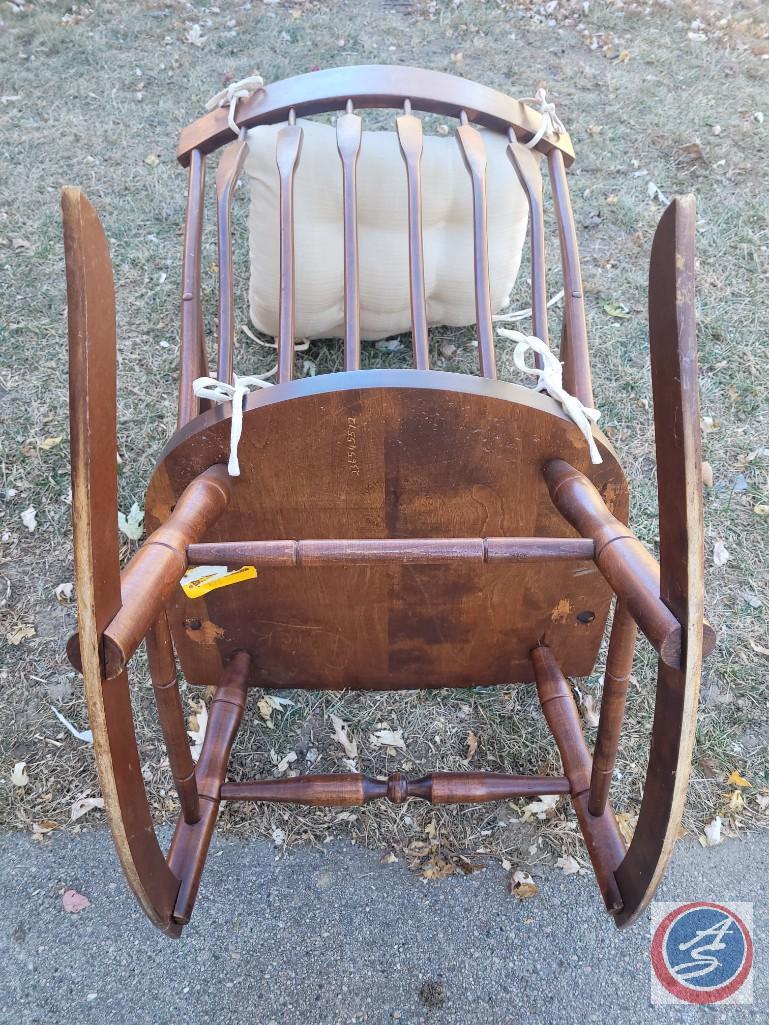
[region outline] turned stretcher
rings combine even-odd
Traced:
[[[483,128],[508,137],[510,162],[529,203],[533,334],[548,342],[542,185],[516,158],[516,144],[533,143],[546,162],[559,236],[566,299],[560,353],[565,388],[587,408],[593,405],[584,302],[565,168],[575,159],[569,138],[533,108],[483,86],[440,73],[401,67],[350,67],[279,81],[239,100],[233,116],[218,108],[183,130],[177,157],[189,171],[182,288],[178,423],[155,468],[144,503],[149,536],[121,573],[117,528],[115,315],[111,266],[105,234],[92,207],[77,189],[65,189],[62,199],[68,288],[74,544],[79,613],[68,656],[82,672],[105,806],[124,873],[150,920],[173,936],[189,921],[221,801],[236,800],[346,806],[375,801],[483,802],[546,794],[570,795],[607,909],[619,926],[631,924],[653,896],[677,836],[689,773],[702,657],[715,642],[703,617],[703,536],[694,293],[694,201],[676,198],[662,216],[651,251],[649,325],[659,496],[659,564],[627,526],[629,489],[617,456],[597,427],[591,433],[602,462],[592,462],[581,431],[551,396],[498,380],[490,305]],[[227,782],[229,760],[250,687],[391,689],[508,684],[534,683],[564,767],[559,777],[436,772],[419,779],[344,774]],[[228,474],[233,407],[196,398],[194,382],[208,374],[201,305],[201,247],[206,157],[223,147],[216,175],[219,255],[218,380],[233,383],[232,194],[246,157],[246,129],[280,123],[275,156],[280,177],[280,274],[277,385],[237,399],[243,403],[238,476]],[[408,229],[402,253],[409,264],[414,369],[361,371],[355,189],[362,108],[393,108],[408,190]],[[337,122],[344,228],[344,372],[294,380],[294,174],[302,153],[301,117],[343,110]],[[474,281],[480,377],[431,371],[422,251],[420,173],[423,128],[415,110],[453,118],[473,200]],[[627,850],[608,800],[638,627],[658,655],[657,696],[646,785],[634,839]],[[127,664],[145,641],[158,711],[182,812],[166,856],[154,836],[132,724]],[[567,677],[591,674],[614,600],[597,743],[589,752]],[[201,758],[192,762],[177,681],[177,659],[189,685],[215,687]],[[236,583],[190,598],[179,582],[190,567],[255,568]],[[313,436],[311,459],[302,439]]]

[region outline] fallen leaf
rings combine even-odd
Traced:
[[[276,770],[278,774],[282,774],[287,771],[290,764],[296,761],[298,756],[295,751],[290,751],[277,763]]]
[[[769,812],[769,794],[762,794],[757,796],[757,802],[761,811],[764,812]]]
[[[702,481],[704,486],[709,487],[713,487],[713,472],[711,464],[706,461],[702,463]]]
[[[21,761],[14,764],[14,768],[11,774],[11,782],[13,786],[21,788],[25,787],[29,783],[29,779],[27,771],[27,762]]]
[[[600,715],[599,710],[596,706],[596,702],[593,695],[586,695],[582,702],[582,709],[583,715],[586,725],[592,728],[596,728],[599,723]]]
[[[58,585],[55,589],[55,595],[58,601],[65,603],[73,597],[74,584],[71,582],[66,582]]]
[[[632,841],[639,815],[627,812],[622,812],[616,815],[617,823],[621,834],[627,845]]]
[[[478,737],[473,731],[469,731],[466,739],[467,753],[467,759],[470,760],[475,756],[478,746]]]
[[[562,869],[565,875],[584,873],[584,870],[573,856],[562,856],[557,859],[556,864],[557,867]]]
[[[744,788],[751,786],[751,783],[746,779],[736,770],[733,770],[727,778],[727,783],[733,786]]]
[[[535,816],[542,821],[547,817],[548,813],[554,810],[557,804],[559,799],[558,795],[541,796],[535,801],[531,802],[523,808],[523,820],[526,821]]]
[[[702,846],[707,847],[715,846],[721,843],[723,839],[722,834],[722,821],[720,816],[716,816],[713,820],[704,827],[704,835],[700,836],[699,840]]]
[[[150,166],[156,166],[159,164],[160,160],[159,156],[154,153],[149,153],[144,159],[144,163]]]
[[[699,162],[707,164],[707,160],[702,145],[698,142],[692,142],[679,147],[678,152],[683,158],[693,162]]]
[[[58,823],[52,820],[41,820],[37,822],[33,822],[32,829],[33,836],[41,836],[46,835],[58,828]]]
[[[394,731],[389,729],[381,729],[370,734],[371,743],[379,747],[387,747],[398,748],[405,751],[406,747],[402,734],[402,730],[400,729]]]
[[[33,626],[26,624],[22,624],[9,631],[6,635],[6,640],[9,645],[16,646],[20,644],[23,640],[36,636],[36,632]]]
[[[104,802],[103,798],[95,797],[83,797],[74,801],[71,807],[71,821],[75,821],[85,815],[89,811],[93,809],[104,809]]]
[[[188,718],[188,736],[192,739],[191,755],[194,762],[197,762],[201,753],[207,727],[208,717],[208,710],[204,702],[202,701],[193,701],[194,713]]]
[[[132,540],[136,540],[140,539],[143,533],[144,511],[134,502],[127,517],[120,510],[118,513],[118,526],[120,531],[128,538]]]
[[[397,856],[392,852],[386,852],[380,859],[380,864],[389,864],[396,863],[398,860]]]
[[[769,649],[763,646],[756,643],[751,639],[750,642],[751,648],[756,652],[760,654],[765,656],[769,656]]]
[[[741,790],[734,790],[730,796],[728,806],[730,812],[734,815],[741,813],[744,807],[744,799]]]
[[[721,541],[717,541],[714,546],[713,551],[713,564],[719,568],[725,565],[731,557],[731,554]]]
[[[61,435],[56,437],[49,437],[42,440],[37,444],[39,448],[46,451],[50,450],[60,444],[62,440]]]
[[[203,46],[207,37],[203,36],[200,24],[195,23],[189,28],[185,36],[185,41],[199,48]]]
[[[78,913],[88,908],[91,904],[88,898],[74,890],[71,889],[64,892],[62,898],[63,908],[66,913]]]
[[[12,247],[15,251],[24,250],[32,248],[31,243],[27,240],[20,237],[16,237],[11,239],[11,243]]]
[[[534,881],[530,874],[518,868],[512,875],[508,883],[508,892],[520,900],[524,900],[529,899],[537,895],[539,891],[539,887]]]
[[[755,505],[753,510],[756,515],[763,517],[769,515],[769,504],[760,503]]]
[[[330,717],[334,730],[333,739],[342,746],[348,758],[354,761],[358,756],[357,740],[351,738],[348,731],[350,727],[339,717],[333,714]]]
[[[274,728],[274,725],[272,721],[272,714],[274,710],[273,706],[267,699],[263,697],[257,703],[258,710],[261,717],[270,728]]]
[[[602,304],[602,309],[610,317],[621,319],[627,319],[631,316],[627,306],[623,304],[608,301],[603,303]]]
[[[35,531],[37,526],[35,507],[31,506],[21,513],[21,520],[23,524],[30,533]]]
[[[653,181],[649,181],[647,188],[647,193],[649,198],[658,200],[663,205],[667,206],[669,202],[668,198],[663,194],[659,188]]]

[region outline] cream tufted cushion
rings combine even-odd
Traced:
[[[406,176],[395,132],[363,132],[357,175],[358,193],[361,331],[363,339],[375,339],[410,330]],[[333,126],[303,120],[304,142],[295,178],[296,337],[343,337],[343,233],[341,167]],[[428,320],[432,324],[464,326],[475,322],[471,183],[455,137],[425,136],[422,166],[424,254]],[[251,182],[250,225],[250,313],[256,327],[270,336],[278,332],[279,223],[279,181],[275,158],[275,137],[281,126],[259,126],[248,133],[249,154],[244,168]],[[491,303],[495,312],[507,303],[519,268],[528,219],[527,201],[506,153],[507,140],[497,133],[483,132],[488,158],[487,184]],[[538,169],[538,156],[519,145],[520,156]]]

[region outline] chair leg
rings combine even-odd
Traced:
[[[591,767],[591,758],[582,733],[578,711],[570,688],[549,648],[540,645],[531,653],[538,694],[544,714],[560,752],[565,774],[570,781],[573,804],[604,901],[610,913],[616,914],[623,905],[613,874],[625,855],[625,847],[610,805],[598,816],[592,815],[588,808]]]
[[[174,919],[182,924],[190,920],[207,854],[217,819],[222,785],[226,776],[232,746],[243,717],[247,695],[251,656],[242,650],[234,654],[225,671],[212,703],[202,749],[196,772],[197,786],[200,802],[200,819],[191,825],[180,817],[169,851],[168,865],[181,882],[174,910]]]

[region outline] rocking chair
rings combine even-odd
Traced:
[[[585,407],[593,406],[583,293],[565,170],[575,159],[569,137],[544,113],[489,88],[440,72],[375,65],[322,71],[271,84],[195,121],[182,132],[177,158],[189,171],[183,269],[178,424],[150,480],[144,509],[150,535],[121,573],[117,530],[115,314],[107,240],[94,210],[78,189],[62,193],[68,294],[74,546],[80,628],[67,645],[70,660],[82,672],[105,805],[122,868],[151,922],[173,937],[189,922],[221,801],[266,801],[350,807],[381,798],[449,803],[499,801],[534,795],[570,795],[607,910],[621,927],[635,921],[660,882],[679,828],[690,767],[702,657],[714,646],[714,633],[703,618],[703,537],[694,295],[694,199],[675,199],[663,214],[652,245],[649,294],[650,340],[659,497],[660,565],[627,527],[628,488],[618,457],[597,427],[591,433],[602,462],[591,462],[581,430],[550,395],[497,380],[489,293],[484,138],[477,126],[509,138],[510,175],[517,175],[529,203],[533,334],[548,342],[542,188],[516,157],[516,143],[531,144],[546,160],[559,236],[566,300],[560,353],[566,390]],[[228,764],[250,687],[384,690],[505,684],[533,682],[563,763],[562,776],[437,772],[419,779],[339,774],[227,782]],[[280,280],[277,385],[213,406],[195,396],[194,380],[208,375],[201,311],[201,240],[206,156],[225,146],[216,174],[219,254],[218,379],[233,384],[232,194],[246,156],[246,129],[282,123],[275,150],[280,179]],[[355,167],[362,133],[356,108],[394,108],[408,191],[408,239],[414,369],[361,370]],[[294,380],[294,178],[303,139],[298,117],[342,110],[337,126],[344,213],[344,372]],[[431,371],[422,244],[420,173],[423,128],[413,109],[454,118],[473,201],[474,281],[480,376]],[[646,785],[635,835],[627,850],[608,800],[638,627],[658,653],[658,685]],[[161,724],[182,811],[167,857],[155,838],[134,735],[127,665],[144,640]],[[592,673],[614,595],[615,599],[597,741],[591,758],[567,677]],[[189,685],[215,688],[200,759],[193,765],[177,680],[177,657]],[[196,597],[179,585],[189,567],[248,568]],[[242,415],[238,477],[228,473],[233,416]],[[311,460],[302,439],[313,437]]]

